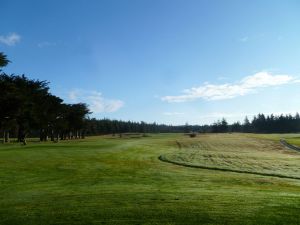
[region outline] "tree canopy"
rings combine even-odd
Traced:
[[[49,88],[49,84],[47,81],[43,81],[30,79],[24,75],[9,75],[3,72],[0,75],[0,127],[4,132],[5,142],[8,142],[8,134],[10,133],[16,135],[19,142],[24,142],[27,135],[33,135],[39,133],[41,141],[46,141],[49,135],[52,140],[57,139],[76,138],[83,137],[85,122],[87,116],[89,112],[87,105],[83,103],[73,104],[64,104],[62,99],[50,93]],[[3,53],[1,53],[1,65],[5,65],[8,61]]]

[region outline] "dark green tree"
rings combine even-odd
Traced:
[[[7,66],[7,64],[11,61],[8,60],[6,55],[4,53],[0,52],[0,68],[3,67]]]
[[[246,116],[244,120],[243,126],[242,127],[242,131],[246,133],[248,133],[252,132],[252,126],[247,116]]]
[[[82,103],[77,103],[79,104],[70,104],[65,106],[65,119],[67,123],[67,128],[66,130],[68,139],[72,139],[74,138],[76,139],[81,137],[84,138],[85,136],[85,120],[88,114],[90,113],[88,108],[86,104]]]

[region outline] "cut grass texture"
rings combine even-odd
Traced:
[[[170,154],[165,154],[160,157],[161,160],[187,166],[210,169],[243,173],[249,173],[268,176],[274,176],[286,178],[300,179],[300,154],[281,145],[278,141],[259,139],[242,135],[218,134],[220,135],[204,135],[199,138],[191,140],[183,140],[180,144],[182,148]]]
[[[109,224],[118,225],[135,224],[188,225],[197,224],[264,225],[300,224],[300,181],[267,176],[190,168],[175,165],[158,160],[158,155],[175,156],[186,153],[181,157],[199,163],[204,158],[210,165],[225,166],[235,169],[247,162],[244,167],[248,169],[252,166],[256,171],[275,169],[288,176],[297,176],[298,171],[299,153],[285,149],[279,143],[279,136],[276,142],[265,140],[266,136],[237,134],[227,135],[200,135],[192,139],[182,134],[165,134],[142,138],[123,138],[109,136],[88,138],[84,140],[78,140],[55,143],[29,143],[26,147],[15,144],[0,145],[0,225],[14,224],[30,225],[41,224]],[[183,145],[179,152],[176,140]],[[283,160],[288,166],[284,167]],[[234,163],[235,160],[242,163]]]

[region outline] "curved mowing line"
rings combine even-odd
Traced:
[[[300,152],[300,147],[298,147],[288,143],[286,140],[282,139],[280,139],[280,143],[284,146],[292,150],[295,150]]]
[[[203,166],[199,165],[195,165],[183,163],[172,161],[166,158],[165,156],[161,155],[158,158],[160,161],[170,163],[176,165],[193,168],[198,168],[203,169],[220,171],[229,172],[240,173],[245,174],[249,174],[267,176],[280,178],[284,178],[300,180],[300,177],[289,176],[278,174],[262,173],[258,172],[254,172],[238,170],[222,168],[214,167]]]

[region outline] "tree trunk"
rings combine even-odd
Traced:
[[[54,139],[54,132],[52,128],[51,131],[51,141],[54,141],[55,137]]]
[[[5,142],[5,137],[6,133],[5,135],[5,129],[3,132],[3,145]]]
[[[40,132],[40,141],[42,142],[44,139],[44,129],[41,129]]]
[[[64,140],[64,138],[63,131],[61,131],[59,132],[60,140]]]
[[[19,142],[23,142],[24,138],[25,138],[24,131],[23,127],[21,126],[19,126],[18,131],[18,136],[17,141]]]
[[[9,135],[9,131],[5,131],[4,134],[4,141],[5,143],[9,143],[10,142]]]
[[[23,127],[21,126],[19,126],[18,133],[18,142],[22,142],[25,146],[27,144],[26,139],[26,135]]]
[[[45,129],[45,133],[44,140],[45,141],[47,142],[49,138],[48,134],[49,136],[49,129]]]
[[[41,129],[40,134],[40,140],[41,142],[46,141],[48,141],[48,137],[47,130],[43,129]]]

